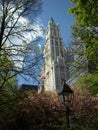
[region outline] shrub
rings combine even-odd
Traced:
[[[78,86],[80,88],[88,90],[91,94],[93,96],[97,96],[98,92],[98,73],[92,73],[94,74],[90,73],[88,74],[87,74],[83,76],[77,81],[76,86]]]
[[[13,130],[14,127],[14,130],[49,130],[47,129],[54,130],[64,130],[65,128],[65,115],[64,111],[61,111],[61,105],[56,94],[48,92],[47,93],[39,94],[29,94],[27,98],[25,98],[19,102],[18,110],[15,116],[14,121],[13,119],[10,125],[10,130]]]
[[[72,125],[73,129],[71,130],[97,130],[98,128],[98,124],[97,126],[98,122],[98,98],[96,97],[97,98],[92,97],[92,95],[87,90],[79,88],[78,86],[78,89],[75,85],[74,90],[74,98],[73,103],[71,107],[72,111],[72,121],[73,127]]]

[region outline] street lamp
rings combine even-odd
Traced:
[[[66,120],[67,130],[71,129],[70,128],[69,114],[69,104],[71,103],[73,95],[73,91],[72,90],[66,83],[67,82],[64,82],[62,91],[59,93],[59,94],[61,101],[63,101],[65,108],[66,116]]]

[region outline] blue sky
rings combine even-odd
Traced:
[[[67,44],[71,42],[71,26],[74,22],[75,21],[73,16],[72,14],[68,14],[68,9],[72,6],[72,2],[71,4],[70,0],[43,0],[42,11],[40,15],[38,17],[41,21],[41,23],[45,26],[43,27],[47,27],[48,23],[48,22],[52,16],[53,18],[55,22],[55,23],[59,24],[61,35],[63,39],[64,43],[64,44],[66,47],[70,45]],[[20,77],[19,84],[24,83],[28,84],[32,84],[32,78],[31,80],[29,76],[27,80],[24,80],[24,78],[21,79]],[[44,44],[45,40],[45,39],[41,41],[40,42]]]
[[[72,8],[72,2],[71,4],[70,0],[43,0],[42,12],[39,17],[40,17],[40,18],[42,22],[45,27],[47,26],[48,22],[49,21],[52,16],[54,20],[54,22],[59,24],[61,35],[64,41],[65,46],[68,46],[68,44],[71,40],[71,26],[74,22],[75,20],[72,14],[68,14],[68,10],[71,6]]]

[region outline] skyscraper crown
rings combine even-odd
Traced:
[[[52,17],[51,18],[49,22],[49,23],[54,24],[55,24],[55,23]]]

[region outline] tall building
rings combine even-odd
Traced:
[[[48,91],[46,90],[52,91],[56,91],[60,92],[62,89],[62,85],[64,80],[66,79],[68,84],[74,84],[80,76],[86,73],[87,73],[87,60],[85,56],[84,55],[85,50],[83,46],[79,42],[75,42],[79,44],[74,44],[74,49],[64,48],[63,40],[60,34],[59,26],[54,22],[53,18],[51,18],[46,29],[46,36],[44,48],[44,62],[42,70],[42,74],[43,82],[40,86],[40,87],[43,90]],[[80,54],[81,52],[81,56]],[[40,92],[41,90],[40,88]]]
[[[67,55],[71,57],[72,55],[73,59],[74,60],[69,61],[70,63],[68,67],[69,77],[68,81],[70,85],[71,84],[74,84],[78,79],[80,77],[87,73],[88,73],[88,63],[85,53],[85,47],[83,43],[82,43],[80,38],[76,38],[73,42],[74,49],[71,51],[70,49],[70,53]]]
[[[44,88],[45,90],[54,91],[61,91],[62,87],[62,84],[66,77],[65,70],[66,69],[65,64],[64,49],[63,40],[60,34],[59,26],[54,22],[53,18],[51,18],[46,29],[46,37],[44,49],[44,58],[45,58],[43,67],[44,83]]]

